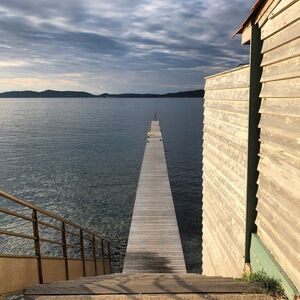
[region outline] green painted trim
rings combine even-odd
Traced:
[[[300,293],[282,268],[277,262],[273,256],[265,246],[257,234],[252,234],[251,238],[250,257],[250,262],[253,272],[264,271],[270,276],[275,278],[280,281],[284,289],[286,294],[290,300],[294,300],[295,296],[299,296]]]

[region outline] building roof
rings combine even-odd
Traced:
[[[256,1],[252,7],[249,14],[245,20],[239,28],[234,34],[234,36],[238,34],[241,34],[247,26],[251,20],[252,18],[261,8],[267,1],[268,0],[256,0]]]

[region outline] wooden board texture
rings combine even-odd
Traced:
[[[300,70],[300,1],[288,0],[282,0],[276,2],[273,8],[264,17],[266,21],[262,24],[263,54],[262,65],[263,69],[261,94],[262,102],[260,110],[261,118],[259,126],[261,131],[260,139],[261,143],[260,154],[258,187],[257,198],[258,196],[257,217],[258,235],[265,245],[294,284],[300,290],[300,193]]]
[[[244,282],[238,279],[214,277],[208,277],[197,274],[145,274],[141,273],[137,274],[116,274],[112,276],[100,276],[88,279],[84,279],[73,281],[58,282],[52,284],[36,285],[25,291],[25,299],[40,299],[36,297],[43,296],[68,295],[75,297],[77,295],[104,295],[108,297],[111,295],[132,295],[132,299],[137,299],[136,296],[145,294],[156,295],[173,294],[173,299],[181,299],[174,296],[176,294],[206,294],[206,297],[211,298],[208,294],[214,293],[223,294],[241,294],[250,293],[255,289],[260,288],[259,284]]]
[[[203,266],[203,274],[208,275],[235,276],[239,277],[243,272],[244,265],[246,198],[247,152],[248,138],[249,81],[250,72],[249,65],[234,69],[206,78],[205,91],[204,117],[203,162],[203,250],[202,254]]]
[[[182,273],[186,273],[186,269],[180,237],[168,175],[160,126],[158,121],[153,121],[151,124],[146,145],[137,191],[129,236],[124,265],[123,269],[123,273],[130,273],[161,272],[166,273],[171,272]]]

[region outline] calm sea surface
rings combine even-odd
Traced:
[[[33,202],[39,206],[63,216],[116,241],[113,243],[114,265],[115,271],[121,271],[126,247],[138,178],[144,152],[148,123],[153,119],[154,111],[157,110],[162,129],[170,179],[185,256],[189,272],[199,272],[201,264],[201,154],[203,107],[201,99],[87,99],[0,99],[0,188]],[[26,230],[26,226],[0,214],[1,227],[10,230]],[[1,248],[18,250],[23,240],[0,237]],[[0,198],[0,205],[11,208],[11,204]]]

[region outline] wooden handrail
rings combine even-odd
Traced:
[[[82,230],[86,233],[93,235],[94,234],[96,238],[97,237],[104,240],[108,241],[108,240],[82,227],[81,226],[70,221],[54,213],[50,212],[35,205],[23,199],[21,199],[6,192],[2,190],[0,190],[0,197],[3,197],[16,203],[36,211],[44,215],[57,220],[71,226]]]
[[[65,244],[62,242],[53,240],[44,238],[40,238],[40,241],[43,242],[51,244],[54,244],[63,246]]]
[[[34,240],[37,239],[33,236],[29,235],[15,232],[14,231],[0,230],[0,234],[10,236],[20,237],[22,238]]]
[[[43,221],[41,221],[39,219],[38,224],[54,229],[58,231],[62,231],[62,229],[57,226],[51,224]]]
[[[0,212],[5,214],[13,216],[24,219],[25,220],[32,221],[33,223],[34,219],[32,219],[32,218],[21,214],[16,212],[14,212],[10,210],[3,208],[0,207]]]

